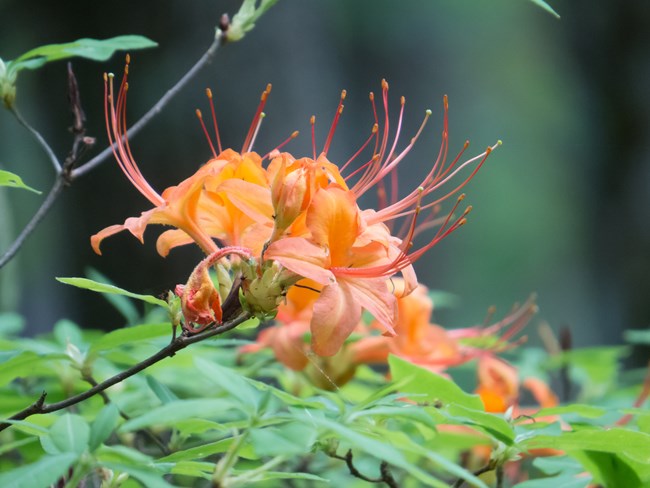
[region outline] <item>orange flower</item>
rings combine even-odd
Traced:
[[[153,204],[154,208],[142,213],[140,217],[128,218],[123,225],[110,226],[91,237],[91,244],[96,253],[101,254],[100,245],[103,239],[126,229],[142,242],[144,231],[147,225],[152,223],[170,225],[180,229],[203,249],[206,254],[216,251],[218,247],[199,224],[198,204],[202,189],[204,177],[208,171],[201,171],[176,186],[169,187],[160,195],[148,183],[140,171],[132,155],[127,136],[125,111],[126,107],[128,65],[129,57],[117,100],[115,100],[113,86],[113,76],[105,75],[105,105],[107,132],[116,160],[127,177],[136,188]]]

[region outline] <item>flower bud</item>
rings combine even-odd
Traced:
[[[192,273],[186,285],[178,285],[174,291],[181,299],[181,307],[185,321],[183,328],[189,332],[199,332],[209,325],[215,323],[220,323],[222,319],[221,301],[220,296],[209,274],[208,267],[205,262],[200,262]],[[193,328],[191,324],[196,324],[200,326],[199,328]]]

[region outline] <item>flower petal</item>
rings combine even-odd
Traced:
[[[334,274],[324,267],[328,259],[327,252],[321,247],[316,245],[304,238],[298,237],[284,238],[271,244],[265,253],[264,258],[269,259],[276,260],[286,268],[303,277],[312,279],[318,283],[325,285],[335,282]]]
[[[361,307],[357,302],[347,286],[340,286],[337,282],[324,287],[314,305],[311,327],[312,337],[312,348],[315,353],[321,356],[331,356],[336,354],[358,324],[361,318]]]

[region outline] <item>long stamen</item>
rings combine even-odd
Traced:
[[[254,135],[259,128],[259,121],[268,97],[273,86],[269,83],[266,88],[262,93],[260,97],[260,102],[257,109],[252,121],[248,132],[243,144],[242,151],[243,152],[250,149]]]
[[[326,156],[329,150],[336,128],[340,117],[343,111],[343,102],[345,99],[347,94],[346,90],[342,90],[339,103],[327,138],[323,150],[324,155]]]
[[[357,150],[340,169],[340,173],[343,173],[344,171],[351,162],[359,156],[372,140],[374,138],[375,138],[378,131],[378,126],[375,122],[372,129],[371,134],[358,151]]]
[[[261,112],[258,119],[257,127],[256,127],[252,137],[249,145],[245,150],[245,152],[249,152],[251,151],[257,136],[263,120],[266,116],[265,112]]]
[[[313,158],[315,161],[317,157],[316,154],[316,149],[315,128],[315,115],[310,116],[311,135],[312,139],[312,144]]]
[[[153,189],[145,179],[136,164],[130,149],[126,121],[126,100],[128,89],[128,75],[130,58],[127,54],[124,74],[116,102],[113,85],[114,77],[113,73],[104,75],[105,89],[105,116],[108,138],[115,157],[120,167],[131,183],[151,202],[155,205],[160,205],[164,203],[164,199]]]
[[[220,154],[223,151],[217,122],[216,113],[213,98],[212,92],[210,88],[206,88],[206,94],[209,100],[214,128],[216,136],[217,144],[218,149]]]
[[[262,160],[264,160],[270,156],[272,154],[278,151],[292,140],[298,137],[299,133],[300,132],[296,130],[284,141],[280,144],[275,147],[274,149],[265,154],[262,158]]]
[[[214,147],[206,127],[203,119],[201,111],[197,108],[195,112],[197,117],[198,118],[209,145],[214,158],[218,157]]]

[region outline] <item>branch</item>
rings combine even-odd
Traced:
[[[486,465],[472,473],[473,475],[477,477],[485,473],[493,470],[496,468],[495,463],[491,461]],[[466,481],[460,477],[450,488],[461,488]]]
[[[10,107],[10,112],[14,115],[17,120],[23,127],[29,131],[43,149],[52,163],[54,167],[56,173],[59,174],[61,170],[61,164],[58,159],[51,147],[48,144],[42,135],[26,121],[14,106]]]
[[[39,140],[52,160],[56,161],[57,175],[54,185],[37,211],[8,249],[0,257],[0,269],[14,257],[34,230],[47,214],[58,198],[65,185],[84,175],[105,161],[112,153],[112,147],[108,147],[82,166],[72,169],[77,158],[68,158],[62,168],[54,154],[40,134],[30,127],[18,113],[14,112],[20,122],[33,133],[35,137]],[[202,69],[211,61],[221,44],[222,34],[217,34],[214,41],[203,55],[195,64],[172,88],[168,90],[154,106],[133,125],[129,132],[129,137],[133,137],[157,115],[161,112],[173,97]]]
[[[354,466],[353,459],[353,454],[351,449],[349,449],[344,457],[334,453],[330,453],[330,458],[331,457],[345,461],[351,475],[367,482],[376,483],[386,483],[391,488],[398,488],[398,484],[392,475],[390,471],[388,463],[385,461],[381,461],[380,468],[380,472],[381,476],[377,478],[372,478],[364,475]]]
[[[132,376],[166,358],[173,356],[180,350],[190,345],[231,330],[250,318],[250,314],[244,313],[230,321],[216,327],[192,336],[181,336],[173,340],[170,344],[151,356],[130,368],[107,379],[86,391],[59,402],[49,404],[45,404],[46,392],[34,403],[11,417],[7,420],[14,421],[23,420],[33,414],[46,414],[66,408],[81,402]],[[7,421],[0,423],[0,431],[7,429],[12,423]]]

